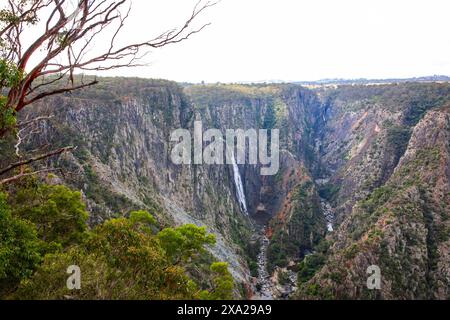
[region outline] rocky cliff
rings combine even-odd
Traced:
[[[410,299],[438,298],[445,299],[449,296],[448,250],[450,189],[449,174],[449,87],[445,84],[426,85],[408,84],[373,87],[348,87],[319,93],[324,102],[324,125],[319,129],[318,166],[319,187],[323,196],[331,201],[336,219],[337,230],[327,237],[323,244],[311,257],[307,257],[301,264],[299,298],[353,298]],[[368,266],[377,265],[381,271],[381,290],[368,290],[366,283]]]
[[[41,124],[41,134],[28,141],[28,147],[77,145],[76,152],[50,164],[63,168],[62,181],[83,191],[90,207],[92,224],[137,208],[149,209],[163,224],[192,223],[205,225],[218,236],[218,244],[213,252],[220,260],[228,261],[236,279],[250,288],[256,282],[259,239],[270,239],[263,244],[265,261],[260,263],[274,278],[266,281],[279,286],[292,281],[282,275],[299,273],[299,286],[295,298],[448,298],[449,266],[449,145],[449,116],[450,84],[412,84],[327,87],[310,90],[297,85],[207,85],[182,87],[172,82],[118,78],[102,80],[100,85],[71,95],[58,96],[35,106],[31,113],[52,114],[54,118]],[[174,165],[170,158],[170,134],[175,129],[184,128],[192,132],[195,119],[202,121],[205,129],[280,129],[280,170],[275,176],[260,176],[260,165],[239,165],[237,169],[230,165]],[[378,265],[382,272],[382,290],[370,292],[365,286],[366,270],[369,265]],[[240,177],[247,210],[243,210],[235,175]]]

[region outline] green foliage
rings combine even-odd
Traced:
[[[18,299],[64,299],[69,296],[74,299],[191,299],[200,298],[200,293],[196,284],[187,276],[183,267],[173,264],[172,257],[166,254],[166,250],[162,247],[158,236],[153,235],[148,228],[140,228],[142,223],[155,222],[150,215],[142,211],[131,214],[132,218],[128,219],[123,218],[110,220],[99,226],[87,235],[81,244],[73,246],[66,251],[62,251],[46,255],[42,264],[31,278],[24,280],[16,293],[11,296]],[[233,280],[224,265],[219,263],[211,265],[211,271],[214,275],[214,290],[211,294],[203,291],[202,296],[208,295],[210,299],[229,299],[233,288]],[[82,271],[82,290],[70,291],[65,287],[67,276],[65,271],[69,265],[78,265]],[[181,231],[188,243],[185,248],[190,247],[191,256],[195,247],[201,250],[197,233]],[[191,234],[196,238],[192,241],[188,239]],[[207,234],[204,238],[210,242]],[[186,230],[191,228],[181,228]]]
[[[41,260],[41,256],[40,252],[42,243],[38,240],[36,229],[32,224],[12,216],[10,208],[6,200],[6,195],[0,192],[0,298],[14,289],[22,279],[30,276]]]
[[[9,128],[13,128],[16,123],[16,117],[15,117],[13,109],[9,108],[3,108],[6,103],[6,97],[2,96],[0,96],[0,128],[4,129]]]
[[[304,287],[304,283],[305,284],[314,277],[314,276],[325,264],[327,260],[327,257],[331,242],[323,238],[314,248],[314,253],[306,256],[298,265],[297,268],[298,282],[300,287]]]
[[[3,88],[10,88],[18,85],[23,77],[23,72],[17,68],[17,67],[13,62],[5,60],[6,59],[0,59],[0,86]]]
[[[215,244],[215,236],[206,232],[206,228],[189,225],[164,229],[157,234],[158,224],[155,218],[146,211],[132,211],[128,218],[111,219],[89,231],[86,222],[87,214],[80,194],[65,187],[46,185],[29,178],[10,188],[10,198],[0,192],[0,297],[18,299],[115,299],[197,299],[202,296],[211,299],[232,299],[233,280],[224,263],[211,264],[211,269],[203,270],[195,267],[194,257],[207,257],[205,246]],[[82,271],[82,290],[69,291],[66,286],[67,275],[66,270],[71,265],[78,265]],[[189,277],[186,269],[189,265],[190,270],[199,269],[207,281],[201,284],[203,288],[214,288],[211,292],[205,291],[201,292],[198,285]],[[213,261],[208,258],[208,265]]]
[[[290,276],[289,278],[289,273],[284,271],[282,271],[278,273],[278,282],[282,285],[286,285],[291,283]]]
[[[330,184],[326,184],[322,186],[320,186],[318,191],[320,196],[328,201],[333,201],[337,195],[340,189],[340,187],[336,185]]]
[[[258,268],[257,259],[260,252],[261,245],[260,241],[252,241],[248,238],[244,247],[244,251],[247,259],[247,263],[252,277],[257,277],[258,275]]]
[[[11,128],[16,124],[16,120],[13,108],[10,106],[6,106],[7,102],[7,97],[3,95],[4,91],[4,88],[8,89],[18,85],[22,79],[24,75],[22,71],[17,68],[15,64],[11,62],[4,59],[0,59],[0,129],[7,129]],[[0,22],[2,17],[0,12]]]
[[[142,210],[138,211],[134,211],[130,213],[130,221],[135,224],[140,223],[145,224],[149,226],[153,226],[157,225],[157,221],[156,220],[149,212]]]
[[[1,225],[0,282],[4,283],[5,290],[10,290],[22,280],[32,275],[46,253],[56,252],[69,245],[80,242],[87,227],[86,222],[88,216],[80,192],[75,192],[63,186],[52,186],[39,183],[31,177],[12,187],[8,199],[2,193],[1,200]]]
[[[274,103],[275,103],[274,109],[275,109],[277,127],[281,129],[287,128],[286,127],[288,124],[288,119],[289,113],[288,108],[286,104],[283,100],[282,98],[277,98]]]
[[[303,255],[305,252],[312,251],[312,249],[322,238],[325,232],[326,223],[323,215],[320,209],[320,202],[314,185],[311,181],[307,181],[295,187],[292,199],[293,199],[292,216],[283,225],[283,221],[272,222],[272,227],[275,230],[268,248],[267,254],[269,262],[268,267],[269,272],[272,272],[276,266],[283,267],[287,266],[288,262]]]
[[[294,243],[286,241],[288,237],[287,233],[286,233],[281,230],[277,230],[272,237],[270,244],[268,248],[267,253],[268,261],[267,268],[270,273],[274,270],[276,266],[283,267],[287,266],[288,262],[288,254],[294,254],[298,251],[298,247]]]
[[[156,237],[136,227],[134,223],[127,219],[122,218],[108,221],[96,228],[81,246],[74,247],[67,252],[47,255],[43,264],[32,278],[24,282],[14,297],[24,299],[63,299],[65,295],[72,295],[76,299],[193,299],[197,292],[196,286],[186,275],[183,268],[172,265]],[[75,292],[68,291],[64,285],[67,278],[65,271],[67,267],[76,264],[82,269],[82,289]]]
[[[83,166],[85,176],[87,181],[82,181],[78,182],[80,188],[87,186],[84,190],[87,198],[88,198],[96,202],[97,204],[104,205],[113,210],[118,212],[123,211],[131,206],[130,200],[124,196],[120,194],[115,193],[104,187],[103,183],[90,165],[87,164]]]
[[[15,24],[19,22],[21,22],[20,21],[19,17],[12,12],[12,11],[4,9],[1,9],[0,12],[0,25],[3,26],[6,24],[11,24],[9,23]]]
[[[234,104],[251,105],[251,99],[255,98],[266,99],[278,93],[281,89],[281,85],[266,85],[268,84],[254,85],[230,84],[224,85],[218,84],[216,85],[190,86],[185,90],[192,99],[197,109],[198,108],[204,108],[210,106],[221,106],[229,104]]]
[[[307,283],[300,288],[302,294],[308,298],[309,299],[318,299],[316,298],[330,300],[336,299],[332,292],[332,290],[328,287],[322,288],[319,284],[315,283]]]
[[[385,85],[346,85],[340,86],[336,89],[327,91],[327,98],[335,100],[344,101],[349,108],[353,109],[364,108],[375,105],[382,105],[396,111],[401,110],[406,111],[405,118],[405,124],[409,126],[415,125],[430,108],[436,107],[444,104],[450,100],[450,86],[446,83],[419,83],[405,83],[394,85],[387,84]]]
[[[274,129],[277,122],[275,108],[272,103],[267,108],[266,112],[264,116],[263,125],[263,129],[265,129],[269,130]]]
[[[366,199],[359,202],[360,209],[354,217],[353,222],[348,229],[349,233],[352,237],[352,240],[356,241],[360,239],[365,233],[369,231],[371,224],[375,223],[378,220],[379,216],[388,212],[387,204],[389,200],[396,196],[401,191],[399,186],[386,185],[374,190]]]
[[[392,187],[388,186],[384,186],[374,190],[372,194],[364,201],[361,202],[361,207],[367,212],[371,214],[372,213],[384,204],[394,195],[396,190]]]
[[[210,268],[214,275],[214,284],[213,289],[210,293],[205,291],[201,292],[200,297],[203,300],[229,300],[233,299],[233,293],[234,285],[233,278],[228,270],[228,264],[224,262],[214,262]]]
[[[188,224],[175,228],[167,228],[158,233],[158,237],[162,246],[168,255],[176,263],[182,261],[186,261],[191,258],[196,254],[201,253],[205,250],[204,245],[212,245],[216,243],[215,235],[206,233],[206,227],[199,227],[192,224]]]
[[[405,152],[409,141],[411,136],[411,131],[408,127],[400,126],[392,125],[394,126],[389,127],[387,131],[387,152],[394,154],[394,165],[398,165],[397,164],[401,157]]]
[[[298,278],[299,283],[304,283],[310,280],[315,274],[318,270],[320,270],[325,263],[326,259],[324,255],[321,253],[314,253],[314,254],[306,256],[300,263],[299,265]]]
[[[31,222],[36,226],[39,238],[48,243],[58,244],[65,246],[80,241],[86,229],[86,222],[88,215],[80,192],[71,190],[65,186],[59,185],[48,185],[35,182],[29,181],[16,188],[14,195],[10,197],[10,202],[13,208],[13,214],[21,219]]]
[[[257,262],[253,260],[249,260],[248,263],[249,268],[250,272],[250,275],[253,277],[257,277],[258,275],[258,266]]]
[[[316,252],[326,255],[328,252],[331,245],[331,242],[325,239],[322,239],[314,248]]]
[[[359,251],[359,247],[358,244],[354,243],[349,247],[347,248],[343,251],[344,258],[347,260],[350,260],[354,258],[355,258]]]
[[[0,27],[3,27],[8,24],[12,24],[17,25],[21,22],[28,24],[36,24],[39,20],[35,12],[30,10],[25,10],[27,9],[27,5],[32,4],[33,0],[21,0],[19,1],[15,1],[13,6],[16,6],[15,12],[8,8],[10,7],[0,9]],[[19,16],[16,12],[18,7],[24,13]]]

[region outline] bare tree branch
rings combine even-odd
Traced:
[[[83,78],[75,75],[87,71],[103,71],[126,67],[144,66],[143,59],[151,50],[184,41],[211,24],[207,23],[195,27],[194,22],[203,12],[218,3],[210,0],[199,0],[185,21],[178,27],[166,31],[148,40],[134,43],[120,43],[120,38],[131,12],[131,0],[6,0],[4,9],[0,7],[0,62],[8,69],[11,65],[16,73],[12,82],[9,76],[0,77],[0,139],[10,132],[15,133],[17,141],[14,147],[15,155],[19,161],[9,165],[0,171],[0,176],[9,173],[16,168],[20,168],[20,174],[0,181],[0,184],[9,183],[26,176],[46,171],[42,170],[34,173],[25,173],[24,169],[26,165],[71,151],[75,147],[67,147],[36,156],[30,156],[25,160],[20,149],[25,139],[40,132],[33,124],[39,121],[50,117],[39,117],[16,124],[9,118],[5,122],[6,116],[14,116],[28,106],[44,98],[77,90],[97,84],[97,80],[91,78],[85,82]],[[31,34],[33,41],[27,42]],[[100,41],[103,46],[96,46]]]
[[[61,171],[61,169],[57,168],[59,169],[52,168],[54,169],[43,169],[41,170],[28,173],[21,173],[12,177],[1,180],[0,181],[0,185],[5,185],[16,181],[23,178],[30,176],[39,175],[37,174],[52,172]]]
[[[42,155],[40,155],[24,160],[11,164],[7,167],[3,169],[0,170],[0,176],[5,174],[17,168],[45,159],[71,151],[72,151],[76,148],[75,147],[69,146],[70,147],[66,147],[58,149]]]
[[[43,116],[37,117],[33,119],[24,121],[25,122],[19,122],[17,126],[19,128],[24,128],[30,126],[30,125],[38,122],[52,119],[54,116],[50,115],[52,116]]]
[[[28,105],[47,96],[76,90],[96,84],[96,81],[75,84],[74,75],[76,71],[103,71],[119,68],[144,65],[139,62],[150,50],[183,41],[207,27],[209,23],[204,24],[199,27],[193,27],[194,20],[207,9],[217,4],[217,2],[206,0],[200,0],[195,6],[190,15],[180,27],[169,30],[150,40],[121,46],[117,43],[118,36],[122,31],[129,16],[131,7],[130,0],[79,0],[72,2],[64,0],[36,0],[32,1],[14,0],[9,0],[10,10],[17,18],[16,22],[8,24],[0,30],[0,38],[10,44],[4,52],[8,59],[15,62],[19,70],[27,71],[19,84],[10,88],[6,107],[18,112]],[[25,26],[39,18],[42,12],[49,12],[45,21],[45,32],[35,38],[37,39],[23,51],[21,36]],[[108,47],[105,52],[97,54],[90,54],[89,50],[97,36],[104,34],[109,30],[113,32]],[[33,87],[34,82],[48,76],[54,76],[49,84],[58,85],[67,75],[68,84],[60,88],[45,90],[47,86],[45,82]],[[31,67],[30,62],[32,57],[41,57]],[[46,52],[44,56],[39,55],[40,50]]]

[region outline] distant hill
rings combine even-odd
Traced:
[[[312,86],[335,85],[358,85],[381,84],[401,83],[414,82],[450,82],[450,77],[443,75],[434,75],[432,76],[428,76],[408,78],[400,78],[378,79],[368,79],[364,78],[354,79],[340,79],[336,78],[330,79],[324,79],[312,81],[294,81],[272,80],[250,81],[241,81],[237,83],[244,84],[261,84],[266,83],[271,84],[292,83],[299,84],[305,86]]]
[[[296,82],[294,83],[305,85],[348,85],[355,84],[353,85],[376,84],[403,83],[410,82],[450,82],[450,77],[442,75],[432,75],[434,76],[429,76],[409,78],[402,78],[380,79],[367,79],[363,78],[357,79],[324,79],[316,81],[306,81]]]

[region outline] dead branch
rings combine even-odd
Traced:
[[[16,181],[23,178],[30,176],[39,175],[37,174],[52,172],[61,171],[61,169],[57,168],[59,169],[45,169],[33,172],[27,173],[21,173],[12,177],[6,179],[0,180],[0,185],[5,185]]]
[[[129,44],[122,46],[117,43],[118,36],[123,29],[130,12],[130,0],[80,0],[73,2],[62,0],[37,0],[33,1],[9,0],[9,10],[16,18],[16,22],[7,24],[0,31],[0,39],[9,44],[6,50],[2,50],[3,56],[17,65],[19,70],[27,71],[20,83],[9,90],[7,99],[6,107],[18,112],[28,105],[46,97],[76,90],[94,85],[97,81],[76,83],[74,75],[76,71],[102,71],[125,67],[139,66],[144,64],[139,62],[150,50],[183,41],[207,27],[209,23],[204,24],[199,27],[192,27],[194,20],[207,9],[218,3],[207,0],[201,0],[197,3],[189,16],[181,26],[164,32],[152,39],[142,42]],[[39,17],[45,25],[45,32],[37,36],[35,41],[26,48],[23,47],[22,35],[27,24],[34,23]],[[98,54],[90,54],[90,49],[99,36],[103,34],[108,30],[113,31],[106,51]],[[32,85],[38,80],[50,77],[50,82],[43,82],[36,86]],[[49,12],[45,21],[41,16],[43,12]],[[33,57],[40,57],[34,64],[30,65]],[[62,80],[67,80],[67,85],[61,85]],[[5,134],[0,127],[0,136]],[[37,54],[44,51],[45,55]]]
[[[52,119],[54,116],[50,115],[52,116],[41,116],[34,118],[30,120],[27,120],[23,122],[19,122],[17,126],[19,129],[24,128],[41,121],[44,121]]]
[[[0,116],[7,110],[15,115],[26,107],[44,98],[77,90],[97,84],[97,80],[90,79],[85,82],[83,77],[76,77],[75,74],[87,71],[102,71],[126,67],[131,67],[145,65],[141,61],[151,50],[184,41],[211,24],[207,23],[196,27],[192,25],[201,13],[218,3],[210,0],[199,0],[186,20],[178,27],[166,31],[157,36],[143,42],[119,44],[119,38],[130,15],[131,0],[7,0],[6,7],[2,11],[0,23],[0,60],[15,67],[20,75],[17,80],[11,83],[4,79],[0,79],[0,95],[6,94],[6,102],[0,106]],[[67,147],[23,160],[20,147],[25,137],[39,132],[29,128],[36,122],[47,117],[40,117],[15,125],[7,125],[0,121],[0,139],[12,131],[16,134],[15,152],[20,161],[10,165],[0,171],[0,176],[20,167],[21,171],[17,176],[0,181],[0,184],[9,183],[28,175],[39,173],[24,173],[24,166],[45,159],[71,151],[75,147]],[[98,52],[92,50],[99,41],[104,42],[101,36],[107,34],[113,35],[106,39],[106,49]],[[29,44],[25,40],[35,25],[42,26],[42,32],[36,28],[36,34],[32,34],[33,41]]]
[[[7,167],[3,169],[0,170],[0,176],[5,174],[17,168],[45,159],[71,151],[72,151],[76,148],[75,147],[69,146],[70,147],[66,147],[58,149],[42,155],[37,156],[11,164]]]
[[[36,125],[42,121],[46,121],[54,117],[52,116],[42,116],[29,120],[28,121],[28,116],[26,121],[21,122],[17,124],[16,138],[16,142],[14,146],[15,154],[19,160],[22,158],[20,150],[20,147],[25,140],[30,136],[39,134],[41,131]],[[34,152],[30,152],[31,155]]]

